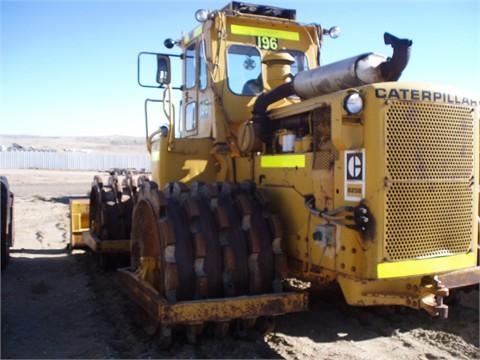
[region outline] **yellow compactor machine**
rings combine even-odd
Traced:
[[[431,85],[397,81],[408,62],[412,41],[384,33],[384,42],[394,50],[390,58],[370,52],[327,65],[319,64],[321,46],[326,38],[338,36],[338,28],[297,22],[295,10],[233,2],[218,11],[197,11],[198,27],[178,40],[166,39],[166,48],[179,47],[179,54],[141,53],[139,57],[139,83],[147,86],[143,64],[153,59],[155,84],[163,92],[162,100],[146,101],[146,107],[154,103],[163,107],[165,122],[157,121],[154,130],[147,120],[146,141],[151,157],[152,179],[127,180],[122,188],[114,178],[104,187],[97,179],[92,190],[90,209],[84,207],[83,214],[90,213],[90,232],[100,244],[115,230],[118,238],[130,238],[131,268],[119,270],[123,286],[159,325],[160,338],[168,343],[175,324],[186,324],[192,338],[206,322],[213,322],[218,331],[225,331],[233,318],[250,325],[257,318],[306,309],[307,292],[285,291],[285,279],[295,278],[316,285],[338,282],[349,305],[400,305],[447,317],[448,309],[443,301],[451,289],[479,284],[477,229],[479,176],[479,119],[478,100],[457,91]],[[171,87],[171,78],[177,76],[172,60],[180,62],[183,75],[182,87]],[[171,96],[177,89],[181,96],[177,105]]]

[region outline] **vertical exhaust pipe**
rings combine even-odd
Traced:
[[[395,81],[399,79],[402,72],[408,63],[410,55],[411,46],[413,42],[408,39],[400,39],[388,33],[384,33],[384,43],[387,45],[391,45],[393,49],[393,53],[392,58],[385,62],[380,65],[380,71],[385,81]]]

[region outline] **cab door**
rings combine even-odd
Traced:
[[[213,114],[212,108],[213,100],[213,93],[207,86],[207,67],[205,59],[205,48],[204,41],[199,37],[186,46],[184,54],[184,90],[182,96],[182,105],[180,137],[197,138],[204,138],[211,137],[212,132]]]
[[[180,133],[182,138],[185,137],[194,136],[198,134],[198,75],[197,77],[198,69],[198,41],[194,41],[185,48],[184,71],[184,89],[182,97],[182,117]]]

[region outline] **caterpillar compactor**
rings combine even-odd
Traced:
[[[152,180],[142,177],[134,187],[130,239],[131,268],[119,270],[124,287],[158,324],[161,338],[169,342],[172,325],[185,324],[192,338],[207,323],[213,323],[217,331],[225,331],[233,318],[248,327],[256,319],[306,309],[307,294],[285,287],[296,278],[314,285],[338,283],[349,305],[400,305],[447,317],[448,307],[442,302],[452,289],[480,283],[477,248],[479,122],[478,100],[453,90],[430,85],[397,81],[408,62],[412,41],[385,33],[383,40],[394,52],[389,58],[371,52],[326,65],[318,63],[323,41],[337,36],[339,28],[297,23],[295,10],[233,2],[222,9],[195,13],[200,25],[177,40],[167,39],[164,46],[179,49],[177,54],[145,53],[139,54],[139,84],[160,88],[162,100],[146,100],[146,106],[161,105],[164,114],[155,118],[147,116],[147,147],[152,159]],[[150,59],[155,62],[154,85],[147,85],[145,70]],[[181,87],[171,86],[180,71],[183,75]],[[180,93],[176,103],[171,95]]]

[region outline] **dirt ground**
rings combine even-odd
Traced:
[[[311,294],[310,311],[278,317],[276,331],[264,336],[254,332],[245,338],[229,336],[220,340],[205,334],[198,345],[188,345],[180,334],[176,337],[172,348],[167,351],[160,350],[153,337],[146,334],[138,320],[138,310],[121,291],[114,272],[101,272],[93,255],[77,250],[70,254],[66,250],[69,239],[68,197],[85,196],[94,173],[33,170],[3,170],[2,174],[7,176],[15,195],[15,243],[10,264],[1,277],[1,358],[275,358],[298,359],[479,359],[479,290],[460,294],[457,304],[450,307],[449,320],[434,319],[422,312],[391,307],[357,308],[347,306],[336,289]]]

